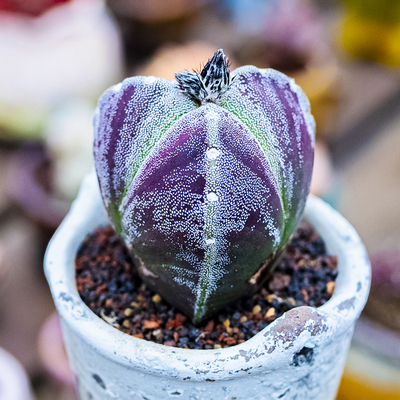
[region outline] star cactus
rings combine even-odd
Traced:
[[[113,226],[129,247],[145,282],[168,301],[183,311],[196,323],[210,316],[230,302],[257,289],[273,266],[299,223],[308,193],[312,170],[315,126],[307,98],[293,80],[275,70],[244,66],[230,72],[227,56],[219,49],[199,73],[186,71],[176,74],[176,81],[149,77],[132,77],[108,89],[100,98],[94,121],[94,157],[103,200]]]

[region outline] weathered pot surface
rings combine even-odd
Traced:
[[[304,216],[324,239],[329,253],[338,255],[339,272],[336,289],[332,298],[320,308],[301,307],[290,310],[251,339],[239,345],[228,348],[215,350],[191,350],[168,347],[132,337],[117,330],[95,315],[81,300],[76,289],[74,259],[79,246],[86,235],[98,227],[108,225],[108,219],[102,203],[95,174],[91,174],[85,179],[80,192],[69,213],[50,243],[45,260],[45,270],[58,311],[62,318],[63,332],[72,368],[78,378],[81,399],[122,399],[153,400],[175,398],[195,400],[206,399],[246,400],[293,399],[334,399],[342,372],[355,321],[359,316],[368,296],[370,281],[370,264],[364,247],[355,231],[343,217],[320,199],[309,196]]]

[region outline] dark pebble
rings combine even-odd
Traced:
[[[248,320],[244,322],[243,321],[242,325],[244,329],[244,330],[249,332],[253,330],[254,326],[254,322],[252,320]]]
[[[200,336],[201,332],[199,329],[192,327],[188,329],[188,337],[193,340],[197,339]]]
[[[179,328],[178,333],[180,338],[188,336],[188,329],[185,327],[180,327],[180,330]]]

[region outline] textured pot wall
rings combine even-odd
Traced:
[[[320,347],[321,336],[313,341],[307,333],[299,340],[302,346],[299,352],[297,346],[286,349],[287,356],[281,354],[269,354],[265,349],[251,350],[238,350],[236,355],[224,358],[223,352],[215,353],[216,362],[200,366],[194,372],[197,376],[189,375],[182,379],[179,363],[184,365],[186,361],[196,355],[177,356],[176,367],[161,378],[152,370],[153,350],[138,349],[137,354],[143,363],[140,367],[134,366],[127,368],[115,360],[110,361],[108,357],[98,354],[96,350],[82,341],[79,335],[74,334],[70,329],[65,329],[65,334],[69,352],[75,372],[79,377],[79,389],[82,400],[99,399],[114,399],[155,400],[173,398],[178,398],[195,400],[248,399],[262,400],[271,399],[317,399],[324,400],[334,399],[341,375],[352,332],[351,329]],[[230,364],[235,357],[242,364],[231,370],[221,379],[220,374],[222,369],[232,369]],[[157,355],[157,362],[168,359],[168,354]],[[259,365],[247,366],[251,359],[256,360]],[[280,365],[272,358],[280,358]],[[81,362],[84,354],[85,361]]]
[[[250,340],[228,349],[212,350],[190,350],[171,348],[131,337],[115,329],[96,316],[80,299],[76,290],[74,271],[74,258],[77,250],[84,237],[98,226],[107,224],[107,217],[101,201],[95,176],[91,175],[85,180],[80,193],[69,214],[50,244],[46,257],[46,272],[57,307],[63,321],[63,330],[72,368],[78,377],[80,394],[83,400],[123,399],[150,400],[177,398],[192,400],[223,400],[316,399],[325,400],[334,399],[342,372],[355,321],[363,308],[369,291],[370,269],[366,252],[355,231],[339,214],[320,200],[310,196],[306,207],[305,216],[323,237],[330,253],[339,255],[339,273],[336,290],[331,300],[318,309],[303,307],[293,309],[282,316]]]

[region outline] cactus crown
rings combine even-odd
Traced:
[[[293,80],[278,71],[247,66],[236,69],[231,80],[228,60],[222,50],[218,50],[200,73],[186,71],[177,74],[174,81],[150,77],[132,77],[107,90],[100,98],[94,121],[94,158],[102,196],[112,224],[128,245],[145,282],[168,301],[184,311],[196,323],[210,316],[230,302],[257,289],[284,249],[301,218],[309,188],[313,163],[314,125],[307,98]]]
[[[175,76],[181,91],[193,101],[200,105],[209,102],[218,103],[218,100],[228,91],[231,84],[229,61],[222,49],[219,49],[206,64],[200,73],[187,71],[176,73]]]

